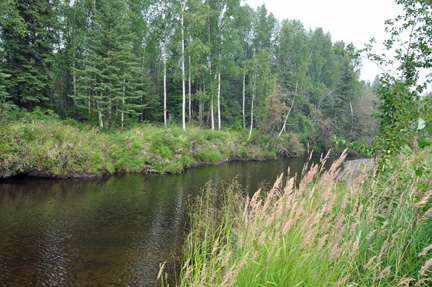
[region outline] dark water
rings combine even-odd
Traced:
[[[168,261],[167,268],[170,281],[175,279],[175,259],[181,252],[187,219],[187,209],[188,197],[197,195],[204,184],[210,180],[217,186],[236,177],[248,193],[253,193],[262,182],[271,183],[290,166],[292,175],[300,173],[306,159],[294,159],[263,162],[237,162],[216,166],[207,166],[190,170],[180,175],[146,177],[138,175],[117,176],[106,179],[89,181],[61,180],[19,179],[0,184],[0,286],[157,286],[155,281],[161,262]]]

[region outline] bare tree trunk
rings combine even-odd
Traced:
[[[163,87],[164,91],[163,92],[164,96],[163,100],[164,114],[164,126],[166,129],[167,125],[167,82],[166,63],[167,62],[166,55],[166,46],[167,38],[166,40],[167,34],[166,36],[167,30],[167,21],[165,13],[164,15],[164,23],[165,27],[164,32],[163,54]]]
[[[99,109],[98,111],[98,114],[100,129],[103,129],[104,125],[103,122],[102,113]]]
[[[254,71],[253,82],[252,100],[251,103],[251,119],[250,130],[248,140],[250,140],[252,133],[253,129],[253,125],[254,107],[255,92],[256,84],[256,70]]]
[[[122,102],[123,106],[121,110],[122,110],[121,115],[121,126],[123,129],[124,125],[124,110],[125,100],[126,94],[125,79],[123,81],[124,85],[123,83],[123,95]]]
[[[164,126],[166,129],[167,125],[167,83],[166,62],[166,42],[164,42],[164,46],[163,65],[163,74],[164,72],[163,78],[164,96],[163,100],[164,114]]]
[[[242,107],[243,111],[243,126],[244,130],[246,128],[245,119],[246,118],[245,111],[245,102],[246,86],[246,67],[242,67],[245,69],[243,72],[243,103]],[[248,52],[248,51],[247,47],[246,47],[244,56],[246,61],[247,58]]]
[[[183,4],[181,1],[182,8],[181,6],[181,13],[182,13],[181,17],[181,21],[182,41],[182,95],[183,93],[182,102],[182,122],[183,130],[186,131],[186,121],[185,117],[186,109],[185,111],[186,102],[185,81],[185,62],[184,55],[185,57],[184,46],[184,15],[186,0],[184,0]]]
[[[98,101],[96,101],[96,103],[98,111],[98,116],[100,129],[103,129],[104,128],[103,117],[102,113],[100,109],[100,107]],[[101,93],[101,99],[102,97],[102,91]]]
[[[214,118],[214,104],[213,87],[213,83],[211,69],[211,62],[210,65],[210,69],[211,87],[210,94],[211,92],[210,102],[211,100],[210,105],[211,123],[211,127],[213,131],[215,129]]]
[[[250,139],[252,134],[253,126],[253,121],[254,105],[254,100],[255,96],[253,93],[251,104],[251,119],[250,130],[248,138],[249,141]]]
[[[76,56],[75,37],[75,30],[76,10],[76,2],[74,2],[74,16],[72,29],[73,45],[73,54],[72,73],[73,93],[73,102],[75,107],[77,107],[77,102],[76,98],[77,96],[76,77],[76,71],[75,73],[76,67]]]
[[[141,73],[142,79],[141,79],[143,84],[144,84],[145,68],[145,57],[144,52],[142,58],[142,62]],[[140,121],[142,122],[144,119],[144,109],[142,108],[140,112]],[[142,91],[140,94],[140,103],[143,104],[144,102],[144,95]]]
[[[210,94],[211,92],[210,99],[210,108],[211,126],[212,130],[214,130],[214,108],[213,87],[212,70],[211,49],[209,49],[209,65],[210,85]],[[210,21],[208,24],[208,40],[210,47],[211,41],[211,30]]]
[[[218,73],[218,92],[217,99],[218,117],[218,130],[221,130],[221,116],[220,103],[221,85],[221,75],[219,70]]]
[[[245,92],[246,88],[245,85],[246,79],[246,75],[244,72],[243,79],[243,94],[242,92],[243,98],[242,106],[243,114],[243,128],[245,129],[246,125],[245,127]]]
[[[353,109],[351,101],[350,102],[350,108],[352,120],[351,127],[350,136],[352,136],[353,132],[354,120]]]
[[[286,129],[286,124],[288,119],[294,103],[295,99],[296,98],[294,98],[290,107],[287,114],[282,128],[276,139],[276,141],[278,140],[281,135]]]
[[[189,85],[188,83],[189,104],[189,124],[191,124],[192,118],[191,100],[191,57],[189,54],[189,72],[188,79]]]
[[[221,34],[222,24],[223,17],[225,12],[225,5],[224,5],[219,16],[218,25],[219,36],[218,37],[219,46],[218,61],[218,70],[217,68],[218,74],[218,87],[217,102],[218,122],[218,130],[221,130],[221,111],[220,106],[221,86],[221,56],[222,58],[221,49],[221,45],[223,41]]]
[[[201,126],[203,122],[203,113],[204,104],[203,100],[202,93],[201,93],[200,92],[200,96],[199,113],[199,121]],[[201,92],[203,91],[204,90],[205,92],[205,83],[204,85],[204,89],[201,88],[200,89]]]

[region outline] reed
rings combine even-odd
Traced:
[[[251,198],[245,196],[239,184],[234,181],[218,189],[210,183],[206,186],[203,195],[196,200],[191,208],[191,228],[187,241],[178,286],[399,286],[430,286],[432,232],[432,223],[427,212],[419,211],[429,208],[416,183],[429,179],[416,177],[410,182],[403,181],[398,173],[388,175],[384,181],[378,173],[370,173],[346,182],[339,179],[339,167],[345,158],[345,153],[326,171],[322,167],[327,157],[322,158],[321,165],[312,165],[304,174],[301,183],[295,184],[294,178],[284,178],[282,174],[268,191],[257,191]],[[405,158],[401,165],[406,165],[406,172],[413,158]]]

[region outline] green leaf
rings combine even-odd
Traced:
[[[375,219],[380,223],[384,223],[385,222],[385,218],[381,216],[377,215],[376,217],[375,215]]]
[[[425,138],[420,140],[419,141],[418,143],[420,148],[423,148],[428,146],[432,146],[432,138],[428,137],[429,138]]]
[[[415,183],[414,185],[420,189],[423,189],[425,187],[424,184],[419,182],[420,183]]]
[[[410,146],[406,144],[407,145],[405,145],[401,148],[401,152],[409,155],[413,154],[413,150]]]
[[[423,174],[423,169],[417,169],[415,172],[416,175],[418,176],[422,176]]]
[[[420,118],[418,120],[418,130],[421,130],[425,128],[426,127],[426,123],[424,119]]]

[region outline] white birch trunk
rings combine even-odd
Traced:
[[[103,118],[101,110],[98,110],[98,114],[100,129],[103,129],[104,125],[103,122]]]
[[[221,130],[221,116],[220,103],[221,85],[221,75],[219,70],[218,73],[218,91],[217,100],[218,118],[218,130]]]
[[[166,40],[167,34],[166,36],[167,30],[167,21],[165,13],[164,15],[164,21],[165,27],[164,34],[163,53],[163,87],[164,91],[163,92],[164,96],[163,100],[164,116],[164,126],[166,129],[167,125],[167,84],[166,61],[167,63],[166,54],[166,46],[167,38]]]
[[[163,100],[164,114],[164,126],[166,129],[167,125],[167,86],[166,79],[167,81],[166,66],[166,57],[164,53],[163,65],[164,65],[163,69],[164,69],[163,83],[164,89],[164,96]]]
[[[189,54],[189,69],[188,82],[189,82],[188,86],[189,102],[189,124],[191,124],[192,118],[191,100],[191,57]]]
[[[281,135],[285,130],[286,132],[286,124],[288,119],[294,103],[295,99],[296,98],[294,98],[290,107],[287,114],[282,128],[276,139],[277,141]]]
[[[253,90],[252,94],[251,109],[251,119],[250,130],[248,140],[250,140],[252,133],[253,129],[253,125],[254,109],[255,90],[256,86],[256,71],[254,71],[253,82]]]
[[[167,85],[166,62],[166,41],[164,44],[163,63],[163,85],[164,93],[163,91],[164,96],[163,100],[164,114],[164,126],[166,129],[167,125]]]
[[[121,126],[123,129],[124,125],[124,110],[126,94],[125,79],[123,81],[124,85],[123,83],[123,96],[122,101],[123,107],[120,109],[122,110],[121,115]]]
[[[104,128],[103,117],[102,113],[100,109],[99,103],[97,101],[96,105],[98,110],[98,116],[100,129],[103,129]]]
[[[245,129],[246,125],[245,127],[245,93],[246,89],[245,85],[246,79],[246,74],[244,74],[243,77],[243,91],[242,95],[243,95],[242,103],[243,119],[243,128]]]
[[[186,131],[186,121],[185,117],[186,109],[185,111],[186,101],[185,82],[185,65],[184,53],[185,55],[184,48],[184,15],[186,0],[184,0],[184,2],[180,4],[182,5],[181,12],[182,12],[181,19],[182,43],[182,91],[183,95],[182,102],[182,120],[183,130]]]
[[[200,97],[199,112],[199,121],[201,126],[203,122],[203,108],[204,104],[202,94],[203,93],[200,93]],[[200,88],[200,92],[204,91],[205,92],[205,84],[203,84],[204,87],[202,88]]]
[[[250,130],[248,140],[250,140],[252,134],[253,128],[253,124],[254,108],[254,100],[255,96],[253,93],[251,104],[251,119]]]
[[[76,56],[75,37],[75,30],[76,10],[76,0],[74,3],[74,16],[72,32],[73,40],[73,57],[72,72],[73,92],[74,97],[73,98],[73,102],[75,107],[77,107],[77,96],[76,77],[76,71],[75,73],[76,67]]]
[[[214,124],[214,109],[213,105],[214,103],[213,88],[212,69],[212,63],[211,58],[212,54],[211,53],[211,49],[209,49],[209,64],[210,84],[210,94],[211,92],[210,101],[210,109],[211,123],[211,127],[213,131],[215,129]],[[209,46],[211,46],[211,27],[209,22],[208,24],[208,36]]]
[[[211,78],[211,99],[210,99],[211,101],[210,106],[211,122],[211,127],[213,131],[215,129],[214,120],[214,108],[213,104],[214,100],[213,95],[213,83]],[[210,71],[210,75],[211,77],[211,73]]]
[[[224,6],[221,11],[220,15],[219,16],[218,26],[219,34],[219,45],[218,64],[218,70],[217,68],[218,74],[218,87],[217,102],[218,122],[218,130],[221,130],[221,113],[220,106],[221,86],[221,59],[221,50],[222,38],[221,36],[222,22],[225,11],[225,6]]]

